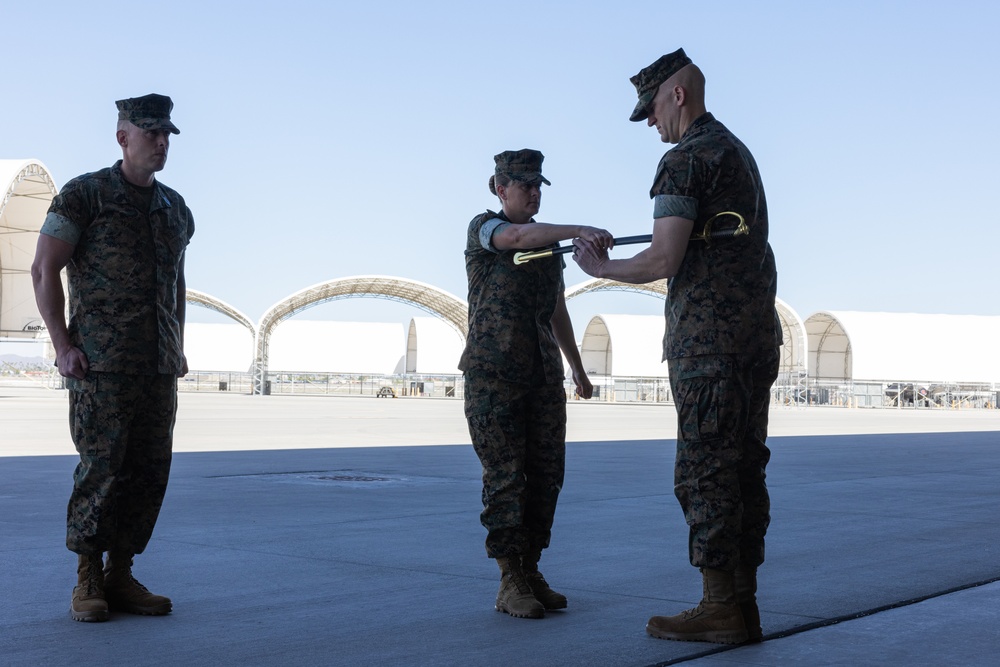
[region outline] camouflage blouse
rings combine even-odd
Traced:
[[[676,276],[670,280],[665,309],[667,325],[663,345],[663,360],[707,354],[755,353],[781,345],[781,331],[775,308],[777,277],[773,252],[768,242],[768,217],[764,190],[755,160],[746,146],[709,112],[695,120],[677,145],[666,153],[660,161],[650,196],[656,201],[654,216],[678,215],[694,221],[693,235],[701,234],[707,221],[721,212],[730,211],[741,214],[749,228],[749,234],[703,242],[691,240]],[[718,220],[736,220],[731,215]]]
[[[562,357],[551,326],[551,320],[559,296],[565,289],[562,275],[564,263],[560,257],[546,259],[515,265],[513,259],[514,251],[501,251],[492,246],[492,234],[510,223],[503,214],[488,211],[473,218],[469,225],[465,255],[469,289],[469,331],[466,347],[461,357],[459,369],[492,379],[530,384],[561,382],[565,376]]]
[[[53,200],[40,232],[76,246],[67,268],[69,288],[69,331],[71,342],[83,350],[93,371],[139,374],[175,374],[181,371],[183,354],[176,291],[183,254],[195,230],[192,214],[179,194],[156,181],[146,193],[124,181],[119,162],[114,166],[70,180]]]

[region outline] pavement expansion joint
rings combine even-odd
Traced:
[[[291,483],[346,486],[357,487],[414,486],[436,484],[453,480],[435,477],[407,476],[369,471],[347,470],[324,470],[314,471],[274,472],[212,476],[213,479],[247,480],[280,483]]]

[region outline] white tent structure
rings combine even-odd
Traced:
[[[663,316],[612,314],[599,314],[591,318],[584,332],[581,347],[581,356],[587,375],[630,377],[668,377],[667,365],[661,362],[663,334],[665,325]]]
[[[843,311],[821,311],[810,316],[804,323],[808,341],[810,379],[825,381],[911,381],[983,383],[1000,382],[1000,317],[983,316]]]
[[[775,307],[778,315],[781,328],[783,341],[780,352],[779,379],[783,376],[787,378],[796,378],[806,375],[808,366],[807,345],[805,324],[797,312],[781,299],[776,298]]]
[[[256,328],[256,347],[254,367],[254,394],[263,394],[268,371],[271,366],[270,349],[272,331],[283,321],[306,309],[331,301],[347,298],[362,298],[367,297],[382,298],[409,304],[436,315],[451,326],[464,337],[467,332],[468,303],[458,297],[426,283],[398,277],[378,275],[365,275],[334,279],[307,287],[275,304],[263,314]],[[369,368],[367,372],[374,373],[378,372],[397,373],[401,371],[405,362],[405,340],[401,345],[399,370],[379,371]]]
[[[457,366],[464,347],[464,340],[452,326],[436,317],[413,317],[409,324],[406,353],[405,372],[419,374],[461,374]]]
[[[255,325],[245,314],[229,304],[207,293],[188,288],[186,295],[186,302],[220,313],[237,324],[210,324],[187,322],[185,326],[185,353],[189,367],[192,371],[252,372],[256,335]]]
[[[254,335],[244,327],[238,324],[192,323],[185,324],[185,353],[190,371],[211,371],[247,373],[251,372],[254,358]]]
[[[290,372],[324,373],[401,374],[405,353],[405,333],[402,323],[349,322],[297,320],[289,319],[278,324],[271,335],[269,355],[269,364],[273,373]]]
[[[271,358],[280,365],[274,367],[276,372],[397,373],[401,325],[393,323],[367,323],[300,321],[287,320],[276,329],[271,344]],[[251,373],[254,357],[254,337],[245,327],[234,323],[188,323],[185,328],[185,351],[191,371]],[[465,343],[453,328],[435,317],[416,317],[410,320],[407,341],[405,373],[431,375],[460,375],[457,364]],[[390,352],[386,353],[373,348],[387,345]],[[341,347],[339,351],[329,349],[333,345]]]
[[[803,321],[793,309],[780,299],[776,299],[775,305],[783,336],[779,372],[786,377],[797,378],[805,374],[807,362],[805,333]],[[628,284],[608,279],[593,278],[566,289],[566,301],[589,292],[614,291],[621,291],[647,294],[656,298],[665,299],[668,291],[668,281],[664,279],[641,285]],[[615,375],[623,375],[616,366]],[[661,317],[661,338],[663,322]]]
[[[44,335],[45,327],[35,304],[30,274],[30,269],[34,256],[38,234],[49,206],[57,190],[45,166],[37,160],[23,159],[19,160],[0,160],[0,263],[0,337],[19,338],[36,338]]]

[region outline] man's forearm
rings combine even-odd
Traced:
[[[37,306],[44,322],[52,344],[57,353],[71,345],[65,315],[65,298],[61,280],[57,272],[54,276],[49,273],[41,273],[33,276],[33,285]]]
[[[185,264],[186,254],[182,254],[180,260],[178,271],[178,276],[176,286],[175,308],[179,327],[180,343],[182,354],[184,349],[184,334],[186,318],[186,283]]]
[[[184,333],[186,317],[186,287],[182,279],[178,283],[176,297],[176,314],[179,326],[181,348],[183,352],[184,338]]]
[[[670,278],[673,274],[669,272],[665,262],[647,249],[631,258],[618,260],[609,259],[602,264],[596,277],[631,284],[643,284],[666,278]]]

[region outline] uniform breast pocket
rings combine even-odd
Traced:
[[[175,235],[171,235],[166,239],[164,244],[170,256],[175,259],[180,257],[183,253],[187,244],[187,238],[176,233]]]
[[[183,253],[188,243],[188,225],[186,217],[173,215],[168,211],[161,210],[155,213],[151,220],[157,247],[158,254],[161,258],[165,255],[175,262]]]

